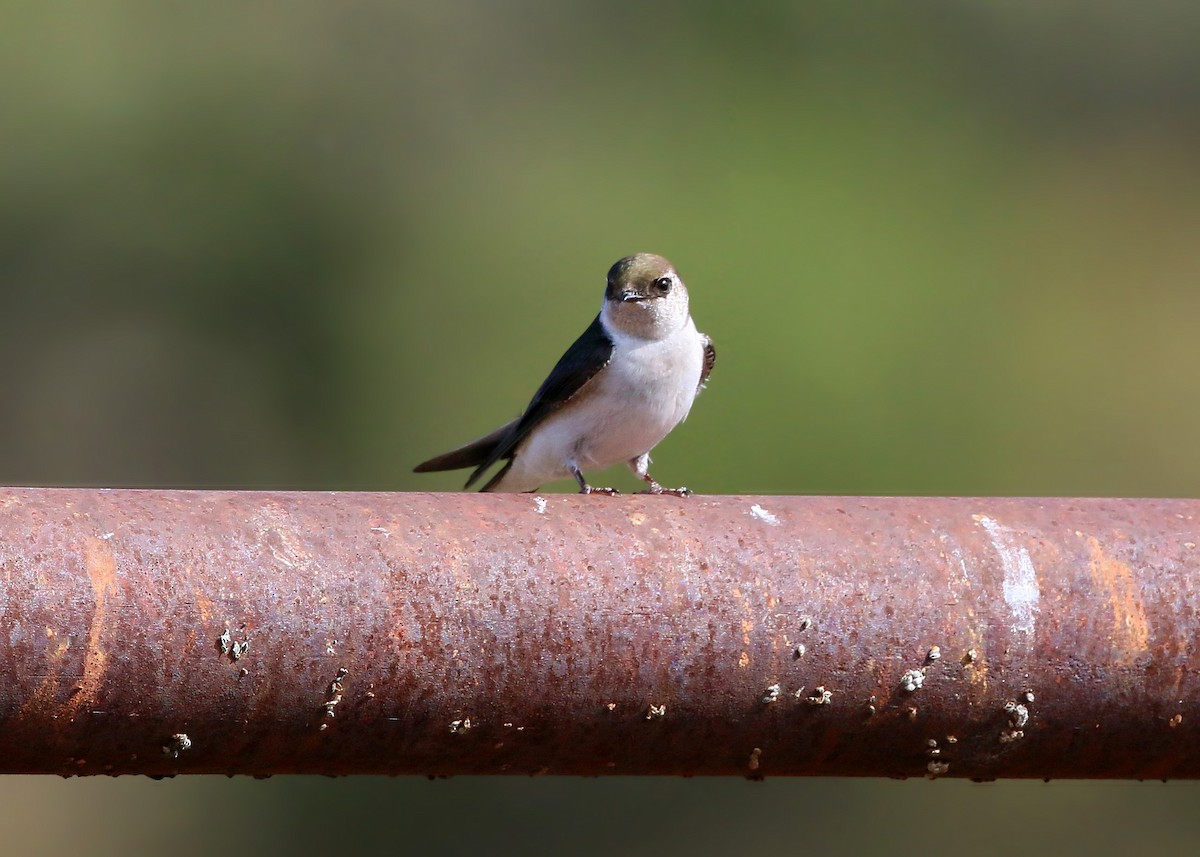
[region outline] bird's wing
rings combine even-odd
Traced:
[[[598,316],[564,354],[534,396],[523,415],[511,427],[507,434],[495,444],[489,454],[472,474],[465,487],[470,487],[493,464],[512,455],[518,445],[542,422],[578,394],[611,360],[614,344],[605,331]]]
[[[703,361],[700,379],[697,390],[697,395],[703,387],[710,375],[715,364],[716,357],[715,348],[710,337],[701,333],[703,352]]]

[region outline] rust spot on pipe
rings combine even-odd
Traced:
[[[1136,578],[1130,567],[1108,555],[1094,535],[1086,539],[1091,561],[1090,567],[1094,582],[1101,590],[1108,593],[1112,618],[1113,653],[1116,661],[1126,665],[1131,664],[1146,653],[1149,638],[1149,634],[1143,601],[1138,591]]]
[[[105,677],[108,661],[104,637],[108,623],[110,608],[110,600],[117,593],[117,570],[115,558],[106,540],[90,536],[84,539],[83,548],[84,568],[90,582],[93,601],[92,615],[87,630],[83,673],[79,680],[77,692],[72,696],[72,714],[89,705],[96,696]]]

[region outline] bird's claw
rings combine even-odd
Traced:
[[[580,494],[598,494],[610,496],[615,496],[620,494],[620,490],[609,487],[600,487],[586,486],[580,489]]]
[[[689,497],[692,493],[688,487],[670,488],[665,488],[656,482],[651,482],[649,488],[636,493],[651,495],[660,495],[665,494],[680,497]]]

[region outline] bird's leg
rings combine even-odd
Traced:
[[[572,474],[580,486],[580,494],[602,494],[612,496],[620,493],[617,489],[609,487],[607,488],[598,488],[589,485],[578,467],[572,464],[570,468]]]
[[[665,488],[658,483],[650,476],[648,469],[650,462],[650,458],[647,452],[627,462],[635,475],[647,483],[649,488],[637,493],[646,494],[667,494],[682,497],[689,496],[691,492],[687,487],[673,488]]]

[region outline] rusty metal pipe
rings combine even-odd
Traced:
[[[1200,776],[1200,500],[659,497],[207,492],[0,488],[0,771],[65,774],[177,773],[668,774],[1191,778]]]

